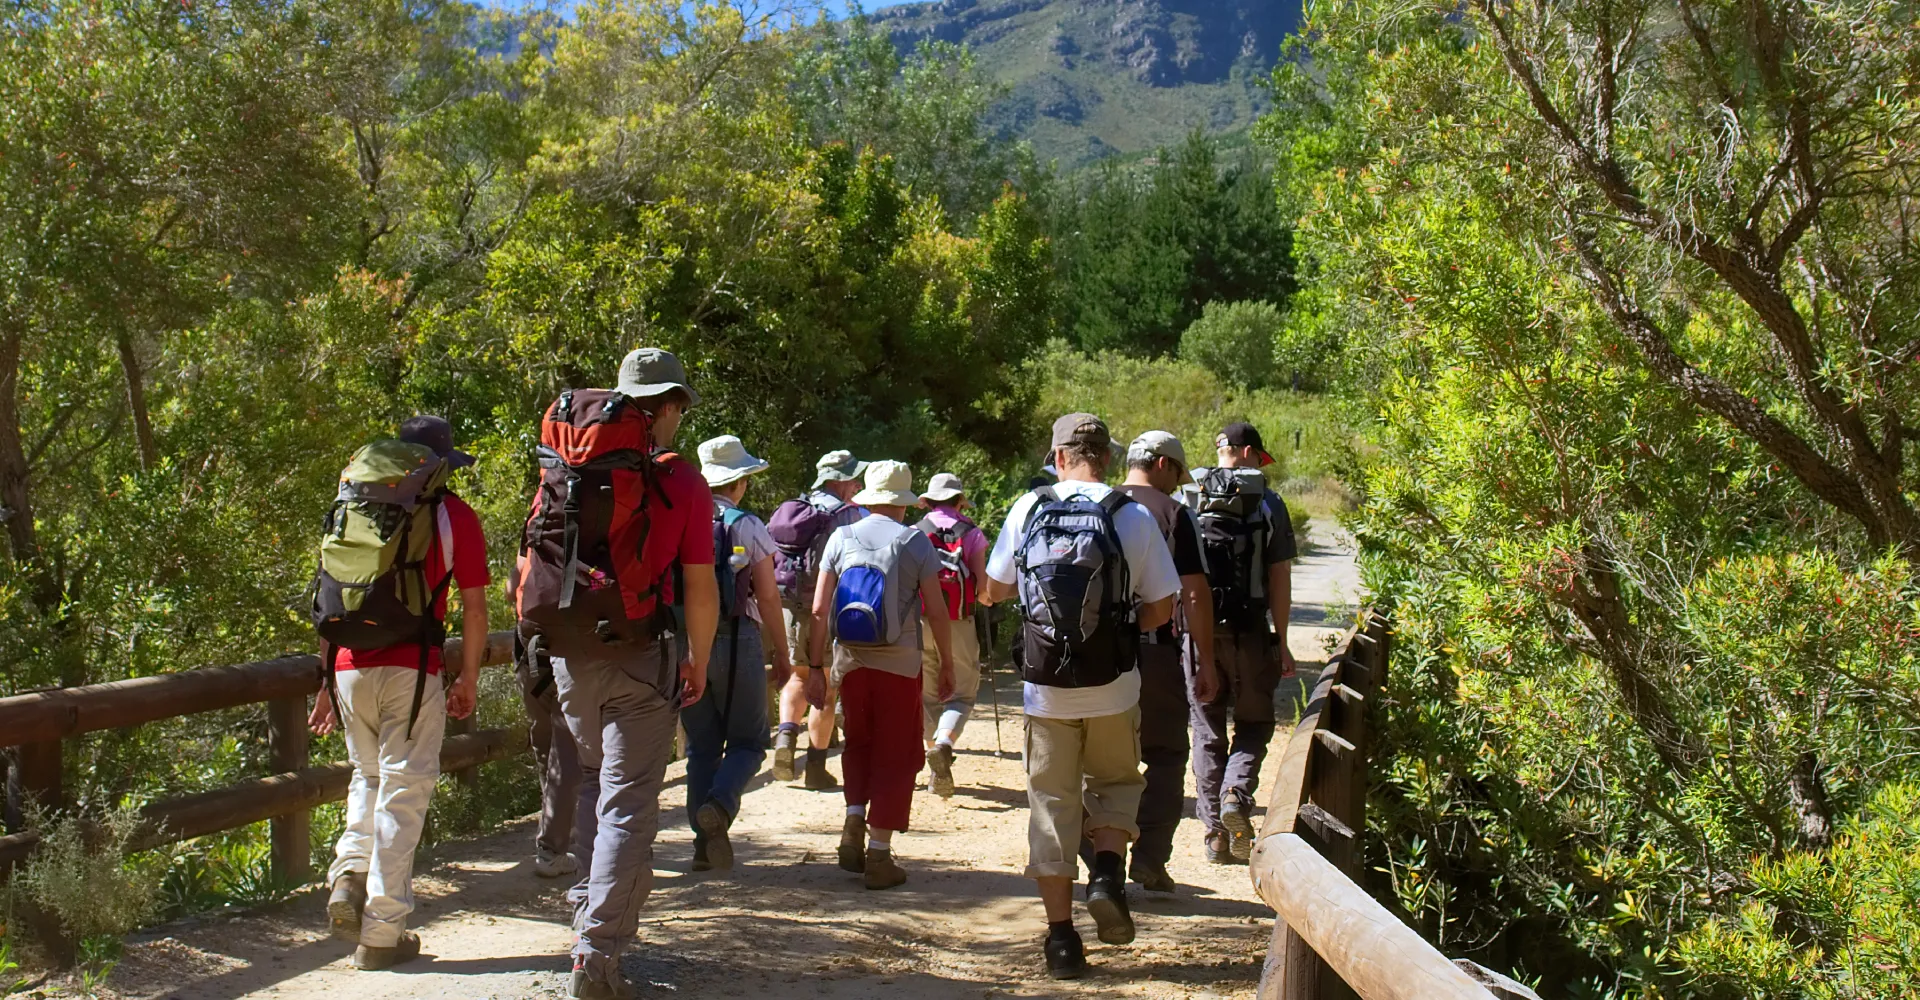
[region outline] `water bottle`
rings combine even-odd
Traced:
[[[745,569],[749,565],[745,547],[736,544],[733,548],[729,561],[730,568],[737,572]]]

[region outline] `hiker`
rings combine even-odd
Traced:
[[[639,912],[651,889],[660,795],[679,710],[701,700],[718,617],[718,582],[713,570],[712,493],[694,465],[668,451],[686,412],[701,401],[674,354],[642,347],[624,357],[615,390],[567,390],[547,411],[541,424],[541,482],[523,536],[522,576],[515,582],[520,633],[549,651],[562,715],[577,745],[582,773],[574,842],[584,877],[569,891],[576,940],[568,996],[574,1000],[608,1000],[632,995],[618,968],[620,953],[636,934]],[[675,599],[684,607],[685,655],[676,655]],[[684,580],[684,593],[675,595],[674,568]]]
[[[812,608],[820,559],[831,531],[861,521],[868,513],[850,500],[861,488],[860,478],[869,466],[844,449],[825,453],[816,463],[816,476],[810,493],[782,503],[769,519],[769,530],[778,548],[775,563],[794,670],[781,695],[779,730],[775,737],[773,777],[786,783],[796,780],[795,756],[804,718],[809,741],[803,777],[805,789],[827,791],[838,786],[826,765],[835,728],[837,692],[831,687],[828,665],[812,660]]]
[[[812,614],[810,661],[829,662],[845,713],[843,765],[846,813],[837,859],[843,870],[863,874],[867,889],[887,889],[907,881],[891,850],[893,834],[907,829],[917,776],[926,760],[921,740],[921,675],[926,632],[931,632],[939,663],[938,694],[943,701],[953,694],[952,628],[939,581],[940,560],[926,534],[902,523],[907,509],[917,503],[910,467],[898,462],[879,460],[865,469],[864,486],[851,500],[871,511],[863,520],[834,530],[821,557]],[[833,640],[832,661],[826,660],[829,636]],[[919,614],[923,596],[930,613]]]
[[[421,939],[405,925],[414,904],[411,882],[414,857],[439,772],[445,718],[467,719],[476,706],[478,673],[487,648],[489,571],[485,536],[476,513],[445,485],[451,471],[475,464],[472,456],[453,448],[450,424],[437,416],[417,416],[401,424],[397,438],[362,447],[342,475],[338,497],[327,521],[315,591],[314,615],[327,665],[326,689],[317,698],[308,723],[322,736],[340,727],[352,767],[343,829],[329,875],[328,919],[334,936],[356,943],[352,966],[361,970],[383,970],[419,956]],[[459,590],[463,647],[457,674],[447,683],[442,653],[449,586]]]
[[[1215,864],[1245,863],[1251,856],[1254,834],[1252,815],[1260,770],[1276,725],[1275,695],[1280,680],[1296,670],[1285,638],[1291,603],[1291,562],[1297,552],[1287,507],[1269,487],[1261,468],[1273,462],[1256,427],[1241,421],[1227,426],[1216,438],[1218,468],[1193,470],[1194,483],[1183,492],[1200,525],[1214,609],[1213,657],[1221,685],[1214,698],[1195,698],[1191,716],[1194,735],[1192,762],[1196,785],[1196,815],[1205,830],[1205,857]]]
[[[752,477],[769,470],[770,464],[749,454],[738,436],[726,435],[702,443],[698,450],[702,473],[713,494],[713,534],[720,614],[705,696],[682,712],[682,723],[686,736],[688,813],[695,832],[693,871],[730,870],[734,861],[728,830],[739,812],[746,787],[768,755],[767,699],[767,664],[782,685],[791,671],[784,627],[763,630],[763,622],[780,623],[781,602],[774,576],[775,545],[763,520],[740,506]]]
[[[1126,944],[1136,935],[1125,894],[1124,851],[1139,832],[1136,821],[1145,781],[1139,771],[1141,677],[1137,665],[1141,634],[1169,622],[1180,582],[1166,544],[1148,510],[1101,482],[1114,457],[1109,428],[1095,415],[1072,412],[1054,423],[1049,455],[1061,481],[1022,496],[1013,504],[987,564],[989,598],[996,602],[1017,595],[1025,614],[1020,639],[1026,725],[1025,757],[1030,811],[1028,876],[1036,879],[1049,927],[1043,947],[1048,972],[1056,979],[1079,978],[1085,971],[1084,947],[1073,923],[1072,895],[1083,831],[1091,838],[1095,854],[1085,897],[1103,943]]]
[[[1176,888],[1167,868],[1185,801],[1185,781],[1189,750],[1189,663],[1194,697],[1202,703],[1213,701],[1219,691],[1212,644],[1214,613],[1198,523],[1192,512],[1173,496],[1188,481],[1185,451],[1179,439],[1166,431],[1147,431],[1132,442],[1126,454],[1126,479],[1118,489],[1150,513],[1166,541],[1180,582],[1181,604],[1174,621],[1142,635],[1139,662],[1140,684],[1140,745],[1146,783],[1136,820],[1140,830],[1130,861],[1130,877],[1148,891],[1170,893]]]
[[[940,560],[939,583],[951,621],[954,690],[945,698],[939,694],[941,664],[934,648],[923,649],[922,698],[930,791],[944,798],[954,794],[954,745],[973,711],[981,681],[979,640],[973,611],[987,603],[980,589],[985,577],[985,563],[990,544],[984,533],[960,512],[968,505],[963,481],[952,473],[939,473],[932,477],[920,503],[928,510],[916,525],[929,538]],[[929,601],[921,613],[935,613]]]
[[[535,853],[531,869],[537,877],[549,879],[578,874],[578,859],[571,849],[580,784],[579,752],[561,711],[550,656],[543,646],[530,647],[516,632],[514,647],[516,678],[521,691],[523,707],[529,719],[529,739],[541,776],[541,810],[535,833]],[[509,602],[515,600],[509,586]]]

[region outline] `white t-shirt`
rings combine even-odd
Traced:
[[[1113,517],[1128,568],[1135,599],[1140,604],[1152,603],[1179,593],[1180,583],[1169,548],[1154,517],[1137,503],[1129,503]],[[1120,675],[1114,682],[1097,687],[1069,688],[1024,684],[1024,710],[1028,716],[1061,719],[1092,718],[1126,712],[1139,702],[1140,676],[1137,668]],[[1025,526],[1037,497],[1031,492],[1018,499],[1011,508],[987,564],[987,576],[1005,585],[1016,584],[1018,553],[1024,541]],[[1052,487],[1061,498],[1078,497],[1097,502],[1114,491],[1103,483],[1064,481]]]

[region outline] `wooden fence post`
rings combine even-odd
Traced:
[[[467,767],[454,772],[455,778],[462,788],[470,792],[477,792],[479,785],[478,767]],[[456,719],[449,716],[446,723],[446,731],[449,736],[465,735],[474,731],[475,722],[473,714],[464,719]]]
[[[63,804],[63,776],[62,743],[56,740],[20,745],[16,751],[15,765],[10,773],[9,790],[13,808],[17,809],[23,817],[27,814],[29,802],[37,802],[42,808],[50,810],[59,809]]]
[[[303,884],[311,877],[311,809],[300,809],[270,819],[270,870],[276,882],[287,887]],[[309,763],[309,743],[305,697],[274,699],[268,703],[270,742],[270,769],[275,775],[304,770]]]

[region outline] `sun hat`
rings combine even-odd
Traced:
[[[701,443],[698,448],[702,474],[710,487],[722,487],[743,478],[763,472],[770,468],[770,463],[750,455],[737,435],[724,435]]]
[[[1130,465],[1136,462],[1150,461],[1157,457],[1167,458],[1177,463],[1183,468],[1188,466],[1183,446],[1177,437],[1169,432],[1158,430],[1153,430],[1142,434],[1130,444],[1127,454],[1127,460]]]
[[[869,464],[864,475],[865,488],[854,496],[851,502],[861,506],[914,506],[921,498],[912,491],[912,471],[907,464],[895,461],[883,460]]]
[[[836,450],[827,453],[820,457],[815,466],[817,475],[812,488],[817,489],[830,482],[849,481],[857,479],[868,469],[868,463],[855,459],[850,451]]]
[[[1237,422],[1226,426],[1216,440],[1216,447],[1252,447],[1261,466],[1273,464],[1275,460],[1265,449],[1261,434],[1252,424],[1245,422]]]
[[[962,480],[955,474],[942,472],[935,475],[930,479],[928,488],[921,494],[924,500],[936,502],[944,502],[963,497],[965,490]]]
[[[675,355],[660,348],[639,348],[628,353],[621,363],[616,391],[632,398],[641,399],[660,395],[676,390],[684,392],[688,398],[687,409],[699,404],[700,396],[688,383],[685,369]]]
[[[454,448],[452,442],[452,430],[449,422],[440,416],[420,415],[408,419],[400,425],[397,436],[402,441],[427,447],[446,460],[449,467],[455,469],[473,466],[477,461],[472,455]]]

